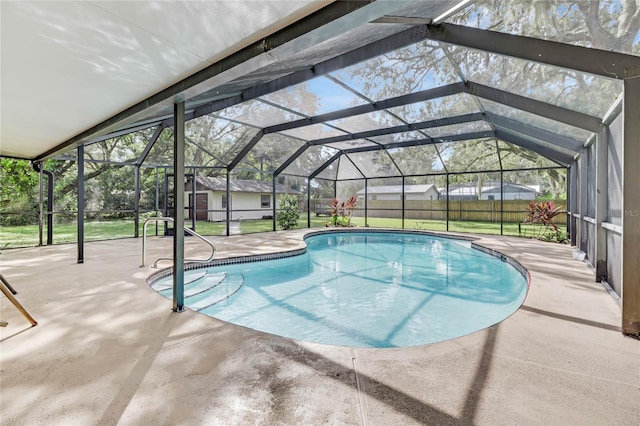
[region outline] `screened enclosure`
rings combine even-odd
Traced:
[[[296,227],[326,226],[334,197],[341,201],[356,197],[350,224],[360,226],[489,233],[530,237],[540,233],[525,223],[530,202],[550,201],[563,212],[553,221],[594,267],[595,279],[605,281],[620,295],[622,291],[623,231],[640,229],[637,223],[637,174],[630,165],[639,149],[631,146],[640,136],[638,120],[640,53],[640,6],[634,1],[495,1],[392,2],[388,4],[352,2],[353,14],[379,8],[379,16],[352,26],[342,23],[334,36],[300,49],[287,46],[282,34],[266,38],[260,51],[239,52],[247,60],[207,70],[185,81],[180,101],[159,102],[152,108],[135,108],[114,124],[109,122],[88,135],[80,135],[31,160],[41,165],[40,213],[31,211],[32,220],[80,223],[88,229],[76,240],[93,239],[90,223],[107,217],[122,219],[128,224],[113,236],[139,236],[145,217],[172,216],[184,205],[185,223],[204,235],[225,235],[278,230],[279,199],[286,193],[299,200],[300,218]],[[63,196],[52,206],[46,207],[47,171]],[[312,20],[300,24],[300,32],[324,30]],[[4,206],[3,217],[16,214]]]

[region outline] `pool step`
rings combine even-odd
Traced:
[[[196,271],[190,271],[186,272],[184,278],[185,282],[185,286],[192,284],[198,281],[207,276],[207,270],[198,270]],[[172,289],[173,285],[173,281],[172,277],[168,277],[151,284],[151,288],[159,292],[160,292]]]
[[[227,274],[225,278],[217,285],[206,291],[200,293],[191,297],[186,298],[185,302],[185,306],[196,311],[200,311],[210,307],[227,299],[240,290],[240,289],[244,283],[244,275],[240,274]]]
[[[197,279],[185,284],[184,293],[184,297],[193,297],[205,292],[215,287],[225,280],[226,276],[226,272],[220,272],[222,273],[207,274]],[[168,297],[170,297],[172,293],[172,285],[170,287],[160,291],[160,293]]]

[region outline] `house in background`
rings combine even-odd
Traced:
[[[380,186],[372,186],[367,188],[367,198],[370,200],[379,200],[383,201],[400,200],[402,199],[402,185],[384,185]],[[431,184],[422,184],[420,185],[405,185],[404,190],[405,200],[439,200],[439,193],[437,188]],[[358,200],[364,200],[365,190],[363,189],[356,193]]]
[[[196,220],[219,221],[226,221],[227,202],[231,211],[230,220],[262,219],[267,217],[271,218],[273,214],[273,186],[271,182],[234,179],[230,180],[230,199],[227,201],[227,178],[205,177],[197,177],[195,189],[196,205]],[[293,190],[281,184],[276,184],[276,206],[282,194],[301,195],[299,191]],[[191,209],[193,202],[192,184],[190,179],[185,186],[185,205]]]
[[[459,185],[451,185],[449,188],[449,200],[454,201],[479,200],[500,200],[503,193],[505,200],[534,200],[539,191],[539,185],[524,185],[513,183],[509,183],[505,182],[501,193],[500,182],[489,181],[484,183],[479,194],[477,184],[475,183]],[[442,189],[440,192],[441,199],[446,199],[446,189]]]

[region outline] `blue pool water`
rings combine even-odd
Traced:
[[[450,339],[482,329],[499,322],[517,310],[524,300],[527,290],[527,281],[519,271],[500,259],[472,248],[470,242],[418,234],[353,232],[317,234],[307,238],[307,252],[302,255],[266,261],[228,265],[189,271],[185,273],[185,306],[222,320],[266,332],[301,340],[334,345],[360,347],[391,347],[420,345]],[[172,276],[153,282],[152,287],[168,297],[172,296]]]

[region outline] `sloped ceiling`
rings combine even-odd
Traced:
[[[220,0],[211,2],[177,1],[74,1],[54,2],[32,1],[0,1],[1,37],[1,122],[0,155],[32,158],[213,63],[233,52],[306,16],[331,2],[312,0],[229,1]]]

